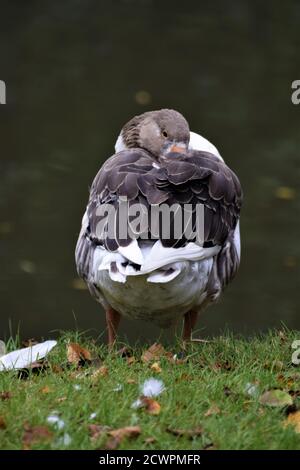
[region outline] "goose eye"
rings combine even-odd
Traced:
[[[168,136],[167,132],[165,131],[163,131],[162,134],[166,139]]]

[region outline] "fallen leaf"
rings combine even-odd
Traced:
[[[213,415],[220,414],[221,411],[219,407],[215,404],[213,404],[206,412],[204,415],[206,417],[212,416]]]
[[[109,370],[107,366],[101,366],[101,367],[97,369],[93,372],[92,377],[93,380],[97,380],[99,377],[103,377],[108,376]]]
[[[97,441],[99,438],[108,433],[111,429],[110,427],[96,424],[91,424],[87,426],[89,427],[88,428],[91,440],[93,442]]]
[[[6,427],[6,422],[3,416],[0,416],[0,429],[2,429],[2,430],[6,429],[7,425]]]
[[[90,362],[92,358],[90,352],[86,349],[82,347],[77,343],[69,343],[67,346],[67,359],[70,364],[79,365],[83,365],[87,362]]]
[[[3,401],[8,400],[12,397],[12,393],[10,391],[6,391],[4,392],[0,392],[0,399]]]
[[[127,378],[127,384],[135,384],[138,382],[134,379],[129,378],[128,380]]]
[[[151,398],[147,397],[142,397],[141,400],[143,409],[144,407],[146,411],[146,412],[151,415],[156,415],[160,414],[161,410],[161,405],[155,400]]]
[[[149,445],[154,443],[157,442],[157,439],[153,437],[149,437],[145,439],[144,442],[146,445]]]
[[[110,437],[106,443],[105,448],[105,449],[109,450],[113,450],[118,448],[121,443],[126,439],[131,438],[136,438],[141,434],[141,430],[140,426],[129,426],[127,427],[121,428],[114,430],[108,432],[108,433]]]
[[[86,290],[88,289],[87,285],[82,279],[76,278],[72,280],[71,285],[71,286],[73,289],[81,291]]]
[[[25,450],[27,450],[31,448],[31,446],[37,444],[42,441],[43,442],[51,440],[53,436],[52,432],[45,426],[38,426],[32,427],[25,423],[24,428],[24,432],[22,440],[23,448]]]
[[[203,428],[199,426],[193,429],[184,429],[178,428],[180,429],[172,428],[168,427],[167,430],[170,433],[176,436],[182,437],[186,437],[190,439],[199,436],[203,434]]]
[[[43,387],[40,391],[41,393],[46,394],[50,393],[51,391],[49,387],[47,386]]]
[[[161,357],[166,355],[166,351],[162,345],[157,343],[154,343],[149,349],[144,352],[142,356],[142,360],[144,363],[148,363],[152,361],[156,361],[160,359]]]
[[[277,188],[275,192],[275,196],[279,199],[289,201],[287,200],[292,200],[294,199],[296,195],[296,191],[293,188],[285,186],[281,186]]]
[[[296,433],[300,433],[300,411],[295,411],[297,412],[290,413],[284,423],[284,427],[288,426],[289,425],[293,426]]]
[[[129,357],[126,358],[127,363],[129,366],[135,363],[136,361],[135,357],[133,356]]]
[[[264,405],[279,407],[283,407],[285,406],[292,405],[293,403],[292,397],[286,392],[282,390],[276,389],[268,391],[267,391],[260,397],[259,402]]]
[[[161,373],[162,371],[161,366],[160,368],[159,362],[155,362],[151,365],[150,369],[157,373]]]

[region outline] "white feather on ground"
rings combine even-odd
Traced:
[[[14,351],[5,355],[0,358],[0,371],[12,370],[17,369],[22,369],[27,367],[31,364],[38,361],[42,359],[56,346],[57,342],[52,340],[49,340],[42,343],[37,344],[33,346]]]

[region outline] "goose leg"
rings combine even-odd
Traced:
[[[183,341],[191,341],[192,339],[192,332],[196,324],[198,315],[198,312],[192,311],[188,311],[184,316],[184,321],[183,332],[182,337]]]
[[[112,349],[116,340],[118,326],[119,326],[121,316],[117,311],[110,307],[106,312],[106,319],[108,334],[108,343],[109,349]]]

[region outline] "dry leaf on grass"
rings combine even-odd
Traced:
[[[172,428],[168,427],[167,430],[170,433],[176,436],[182,437],[186,437],[190,439],[194,438],[203,434],[203,430],[201,426],[191,429],[182,429]]]
[[[156,361],[160,359],[161,357],[166,356],[167,352],[162,345],[158,343],[154,343],[150,348],[143,353],[142,358],[141,358],[144,363],[148,363],[152,361]]]
[[[137,384],[137,381],[135,379],[129,378],[127,380],[127,384]]]
[[[150,369],[154,371],[156,373],[161,373],[162,371],[161,367],[160,366],[159,362],[155,362],[151,365]]]
[[[32,427],[25,423],[24,428],[24,432],[22,442],[24,451],[25,450],[27,450],[31,448],[31,446],[37,444],[41,442],[45,442],[51,440],[53,436],[53,433],[45,426],[38,426]]]
[[[44,387],[39,391],[43,394],[47,394],[51,392],[50,388],[48,386],[46,386]]]
[[[92,360],[91,353],[86,349],[82,347],[77,343],[69,343],[67,346],[67,359],[70,364],[78,365],[82,365]]]
[[[92,377],[93,380],[97,380],[98,378],[108,376],[109,370],[107,366],[101,366],[93,372]]]
[[[259,400],[260,403],[264,405],[272,406],[277,407],[281,407],[288,406],[293,404],[293,400],[291,396],[286,392],[282,390],[276,389],[272,390],[269,390],[262,394]]]
[[[9,400],[12,396],[12,393],[9,391],[3,391],[5,392],[0,392],[0,400],[5,401],[5,400]]]
[[[157,439],[153,437],[149,437],[145,439],[144,442],[146,445],[149,445],[154,443],[157,442]]]
[[[286,427],[290,425],[294,427],[294,430],[296,433],[300,433],[300,411],[295,411],[297,412],[290,413],[284,423],[284,427]]]
[[[146,411],[146,412],[151,415],[156,415],[160,414],[161,410],[161,405],[155,400],[151,398],[147,397],[142,397],[141,400],[143,409],[144,407]]]
[[[161,408],[160,404],[155,400],[151,398],[143,396],[139,398],[132,404],[132,409],[145,409],[146,412],[151,415],[156,415],[160,414]]]
[[[108,432],[108,433],[110,437],[106,443],[105,448],[105,449],[109,450],[113,450],[118,448],[121,443],[126,439],[131,438],[136,438],[141,434],[141,430],[140,426],[129,426],[127,427],[121,428],[111,431]]]
[[[104,435],[106,435],[111,429],[110,427],[96,424],[92,424],[88,425],[88,428],[91,440],[93,442],[97,441],[100,438]]]
[[[136,361],[135,357],[133,356],[129,357],[128,358],[127,356],[126,361],[129,366],[135,363]]]
[[[0,416],[0,429],[2,429],[2,430],[6,429],[7,425],[6,427],[6,422],[3,416]]]
[[[206,412],[204,415],[206,417],[208,417],[214,415],[220,414],[221,411],[219,407],[215,404],[213,404]]]

